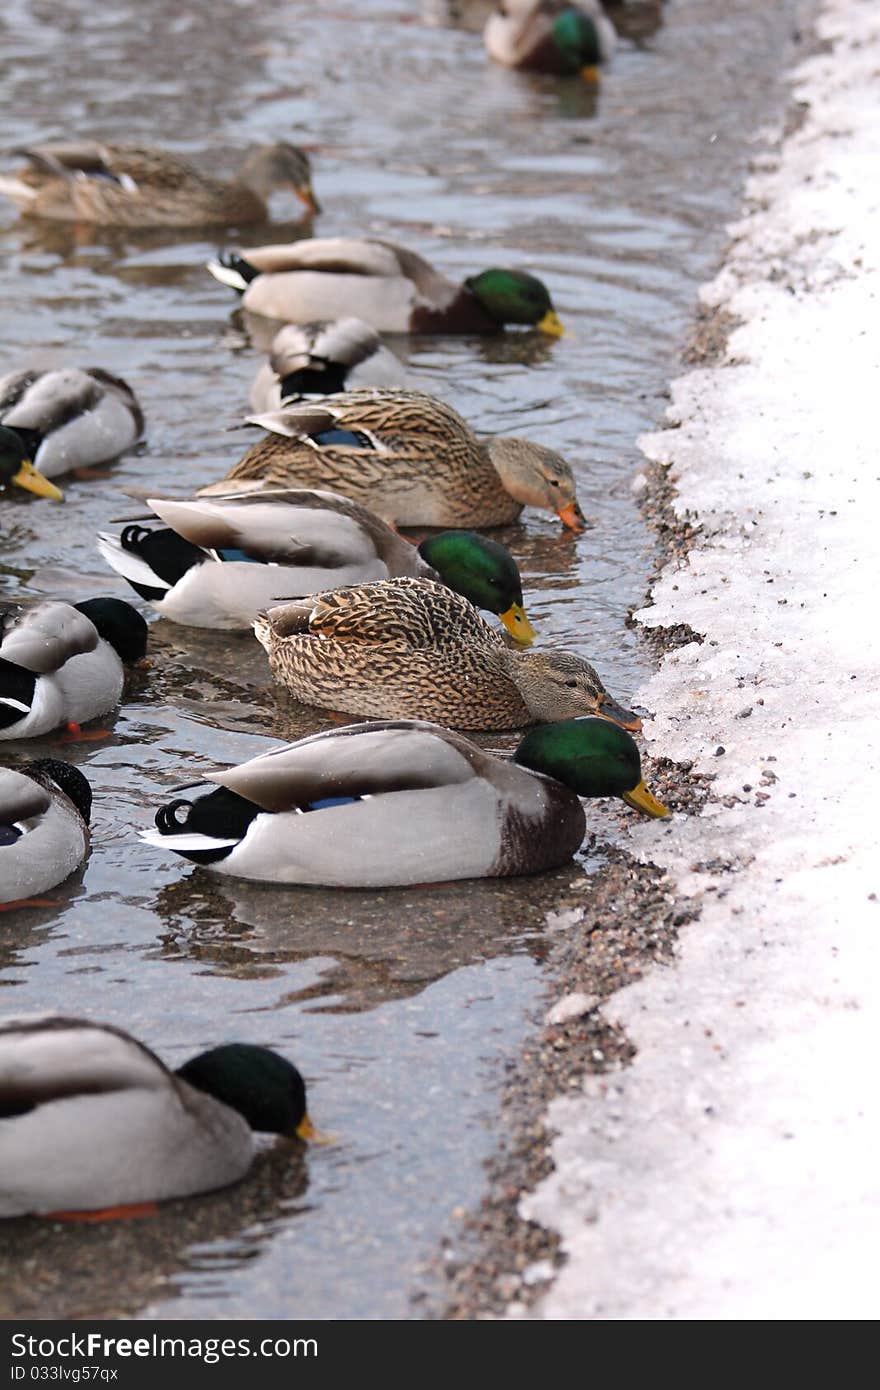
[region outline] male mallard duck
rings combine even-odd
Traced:
[[[512,68],[534,70],[553,74],[594,76],[597,65],[609,61],[616,45],[616,34],[613,24],[603,12],[599,0],[579,0],[575,5],[562,0],[503,0],[485,22],[484,43],[489,54],[495,61]]]
[[[26,763],[16,769],[0,768],[0,903],[11,903],[45,891],[61,883],[79,866],[88,851],[91,792],[88,781],[79,769],[66,762],[47,759]]]
[[[526,504],[556,511],[565,526],[578,533],[584,526],[571,467],[557,452],[513,436],[479,440],[453,408],[422,391],[377,389],[346,393],[323,401],[289,406],[250,419],[269,433],[247,451],[222,482],[201,490],[202,494],[228,489],[229,484],[256,481],[275,486],[326,487],[371,507],[398,526],[489,527],[514,522]]]
[[[115,458],[141,438],[145,420],[134,393],[124,381],[99,368],[64,368],[52,370],[25,369],[0,377],[0,422],[18,436],[27,456],[45,477],[51,478],[75,468],[89,466]]]
[[[518,642],[528,643],[535,636],[524,613],[521,580],[515,561],[504,547],[472,532],[442,532],[414,547],[364,507],[332,492],[265,489],[189,500],[149,499],[148,503],[167,528],[151,530],[136,524],[126,526],[119,538],[101,532],[98,545],[104,559],[165,617],[185,625],[221,629],[249,629],[260,611],[270,605],[344,585],[402,576],[438,578],[479,606],[499,615]]]
[[[15,151],[29,161],[12,176],[0,177],[0,191],[28,216],[109,226],[135,227],[231,225],[265,221],[267,214],[267,199],[274,189],[287,188],[294,192],[313,214],[320,211],[312,191],[310,161],[306,152],[283,141],[252,152],[233,181],[221,181],[203,174],[183,159],[164,150],[136,144],[107,144],[86,141],[45,144]]]
[[[0,1217],[85,1211],[107,1216],[125,1214],[125,1208],[208,1191],[236,1182],[246,1174],[254,1154],[253,1130],[307,1139],[315,1134],[307,1115],[305,1086],[298,1069],[272,1049],[233,1042],[200,1054],[173,1072],[148,1048],[122,1029],[80,1018],[41,1014],[7,1019],[0,1026]]]
[[[0,424],[0,489],[12,483],[27,491],[57,501],[63,501],[63,493],[34,467],[18,434]]]
[[[253,411],[277,410],[285,400],[295,400],[305,396],[321,396],[371,386],[400,386],[406,380],[403,364],[382,342],[375,330],[359,318],[347,318],[304,324],[289,324],[280,329],[272,343],[269,361],[261,367],[251,387],[249,402]]]
[[[256,620],[254,630],[267,653],[274,675],[302,702],[373,718],[430,718],[457,728],[500,730],[596,712],[638,731],[640,719],[610,698],[594,668],[580,656],[560,650],[514,651],[465,598],[430,580],[403,578],[332,591],[271,609]]]
[[[530,325],[555,337],[564,333],[545,285],[537,278],[520,270],[492,268],[456,285],[410,249],[377,239],[322,238],[224,253],[207,265],[214,277],[243,294],[243,307],[266,318],[302,323],[354,313],[382,333],[490,334],[500,332],[506,324]]]
[[[147,625],[141,615],[125,601],[108,597],[88,600],[75,605],[49,599],[32,607],[0,615],[0,740],[36,737],[66,724],[80,725],[110,710],[119,702],[124,682],[124,666],[142,659],[146,651]]]
[[[545,725],[529,734],[518,747],[512,763],[488,753],[461,736],[424,721],[403,721],[351,726],[319,733],[206,778],[220,786],[190,802],[176,799],[156,813],[157,830],[143,833],[141,839],[222,873],[269,882],[369,888],[461,879],[529,874],[554,868],[569,860],[583,840],[586,819],[578,797],[617,796],[652,817],[669,814],[644,785],[637,746],[627,733],[605,719],[586,718]]]

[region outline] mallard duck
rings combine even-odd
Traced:
[[[459,879],[528,874],[554,868],[569,860],[583,840],[586,819],[578,797],[617,796],[652,817],[669,815],[644,784],[638,750],[631,736],[606,719],[586,718],[545,725],[529,734],[517,748],[512,763],[488,753],[461,736],[424,721],[397,721],[344,727],[308,737],[206,778],[219,786],[191,802],[176,799],[157,811],[156,830],[142,833],[143,841],[225,874],[270,882],[370,888]]]
[[[85,1211],[105,1216],[126,1214],[124,1209],[216,1189],[243,1178],[254,1156],[253,1131],[310,1139],[314,1133],[307,1114],[305,1085],[297,1068],[273,1050],[245,1043],[229,1043],[200,1054],[173,1072],[149,1048],[121,1029],[82,1018],[44,1015],[7,1018],[0,1026],[0,1217]]]
[[[63,493],[34,467],[18,434],[12,430],[0,425],[0,489],[13,484],[29,492],[58,501],[63,501]]]
[[[262,489],[190,500],[150,499],[148,503],[167,528],[151,530],[137,524],[127,525],[118,538],[101,532],[98,546],[105,560],[163,615],[184,625],[222,629],[249,629],[260,611],[269,605],[342,585],[405,575],[438,578],[482,608],[499,615],[515,639],[526,644],[535,636],[524,612],[521,579],[513,558],[504,547],[472,532],[442,532],[414,547],[367,509],[337,494],[319,491]]]
[[[377,239],[324,238],[225,252],[207,266],[216,279],[242,293],[244,308],[268,318],[297,323],[354,314],[381,332],[396,333],[490,334],[502,331],[504,325],[526,325],[557,337],[564,332],[544,283],[521,270],[492,268],[456,285],[410,249]]]
[[[66,762],[47,759],[24,763],[16,769],[0,768],[0,903],[6,904],[28,898],[58,885],[78,867],[88,851],[91,790],[88,781],[79,769]]]
[[[202,495],[229,488],[229,484],[257,481],[274,486],[326,487],[371,507],[398,526],[488,527],[515,522],[526,504],[555,511],[566,527],[578,533],[586,523],[577,501],[572,467],[558,453],[529,441],[511,437],[494,437],[481,442],[452,407],[422,391],[377,389],[346,393],[320,402],[292,405],[250,419],[269,432],[233,466],[224,481],[201,490]]]
[[[487,51],[494,60],[509,67],[563,75],[581,74],[593,78],[597,66],[610,60],[616,44],[616,32],[610,19],[604,14],[599,0],[579,0],[575,5],[562,0],[503,0],[487,20],[484,30],[484,40]]]
[[[255,620],[254,631],[267,653],[273,673],[302,702],[373,718],[426,718],[464,729],[501,730],[597,712],[638,731],[639,718],[610,698],[593,666],[574,653],[550,649],[523,651],[509,648],[498,631],[487,624],[468,600],[431,580],[403,578],[336,590],[272,608]]]
[[[124,682],[124,665],[140,661],[146,652],[147,626],[142,616],[126,602],[111,597],[90,599],[75,605],[49,600],[21,610],[0,615],[0,740],[36,737],[66,724],[76,727],[110,710],[119,702]]]
[[[270,411],[278,409],[284,401],[309,396],[322,396],[369,386],[400,386],[406,380],[403,364],[382,342],[375,330],[360,319],[348,317],[306,324],[289,324],[280,329],[273,340],[269,360],[260,369],[251,387],[249,402],[253,411]]]
[[[134,227],[233,225],[265,221],[267,214],[267,199],[274,189],[288,188],[295,193],[312,214],[321,211],[312,191],[310,161],[305,151],[284,141],[257,149],[245,161],[234,181],[221,181],[203,174],[181,157],[151,146],[84,142],[50,143],[15,151],[29,162],[10,176],[0,177],[0,191],[28,216],[109,226]]]
[[[51,370],[25,369],[0,377],[0,421],[18,436],[27,455],[45,478],[51,478],[78,467],[85,467],[112,459],[131,447],[143,434],[144,418],[139,403],[128,384],[100,368],[63,368]]]

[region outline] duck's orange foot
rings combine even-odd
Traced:
[[[112,475],[108,470],[85,466],[80,466],[70,470],[72,476],[78,480],[101,480],[106,479]]]
[[[103,740],[110,736],[110,731],[102,729],[97,730],[83,731],[77,723],[70,721],[65,727],[65,732],[58,742],[65,744]]]
[[[120,1219],[134,1219],[158,1215],[158,1206],[154,1201],[114,1206],[102,1209],[75,1211],[59,1211],[42,1214],[44,1219],[51,1220],[92,1223]]]
[[[61,905],[57,900],[38,898],[24,898],[26,899],[16,900],[0,904],[0,912],[13,910],[21,908],[37,908],[56,907]]]

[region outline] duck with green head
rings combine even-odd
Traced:
[[[218,872],[259,881],[367,888],[528,874],[555,868],[569,860],[582,842],[587,823],[580,798],[616,796],[651,818],[670,815],[645,786],[637,747],[628,733],[604,719],[591,717],[546,726],[527,735],[509,763],[457,734],[424,721],[394,721],[329,730],[270,752],[207,778],[216,788],[191,801],[175,800],[158,810],[155,830],[142,834],[142,840]]]
[[[244,1177],[255,1154],[254,1131],[307,1140],[317,1137],[307,1115],[305,1083],[296,1067],[276,1051],[248,1043],[230,1043],[208,1050],[172,1072],[150,1049],[120,1028],[73,1017],[42,1015],[11,1018],[0,1023],[0,1217],[40,1214],[90,1213],[93,1218],[145,1213],[143,1205],[221,1188]]]
[[[365,507],[329,491],[267,488],[186,500],[149,499],[150,508],[167,526],[150,529],[135,523],[126,526],[118,538],[108,533],[99,534],[99,548],[107,563],[162,615],[185,625],[221,629],[248,629],[266,606],[342,585],[405,575],[439,580],[481,608],[499,616],[517,642],[526,646],[535,636],[524,610],[521,578],[515,562],[504,546],[470,531],[439,532],[415,547]]]
[[[581,0],[575,5],[562,0],[503,0],[487,20],[484,30],[484,42],[488,53],[496,61],[508,67],[560,75],[580,75],[593,80],[599,65],[610,60],[616,44],[616,34],[613,24],[604,13],[598,0]]]
[[[14,430],[0,425],[0,488],[10,485],[14,485],[33,494],[56,501],[63,501],[63,493],[36,469],[28,456],[23,441]]]
[[[299,324],[353,314],[381,333],[491,334],[501,332],[506,324],[533,327],[557,338],[564,332],[545,284],[535,276],[518,269],[491,268],[456,284],[408,248],[378,239],[324,238],[224,252],[207,266],[212,276],[240,293],[245,309],[268,318]]]

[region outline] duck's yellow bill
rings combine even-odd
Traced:
[[[584,67],[581,71],[581,76],[584,81],[590,84],[597,84],[600,80],[600,74],[598,66],[591,65]]]
[[[333,1137],[316,1130],[307,1113],[300,1122],[295,1131],[296,1137],[315,1144],[324,1145],[333,1143]]]
[[[518,644],[525,646],[530,645],[534,640],[536,635],[522,605],[514,603],[507,611],[499,615],[506,628]]]
[[[538,330],[555,337],[559,337],[564,336],[565,330],[555,311],[550,308],[536,325]]]
[[[58,502],[63,501],[64,496],[61,490],[40,473],[28,460],[21,464],[18,472],[13,476],[12,481],[24,489],[37,495],[45,497]]]
[[[642,779],[635,788],[622,794],[622,798],[627,805],[653,818],[664,818],[670,816],[671,812],[656,799]]]
[[[585,529],[585,518],[577,502],[573,502],[556,511],[566,528],[578,534]]]

